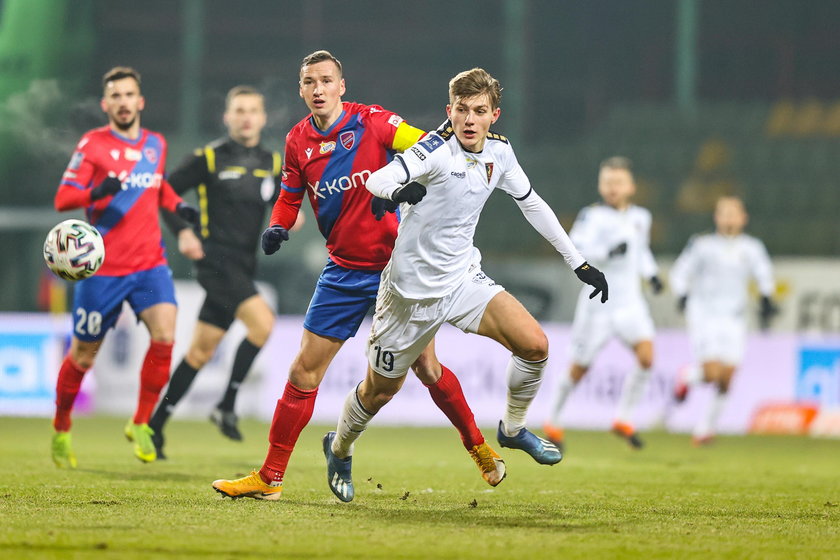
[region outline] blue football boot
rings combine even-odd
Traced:
[[[562,460],[562,454],[557,446],[545,439],[541,438],[524,428],[523,428],[514,436],[507,436],[503,429],[503,423],[500,421],[497,433],[497,439],[501,447],[522,450],[529,454],[536,462],[546,465],[554,465]]]
[[[352,456],[342,459],[338,457],[332,452],[331,447],[332,442],[336,436],[336,432],[330,431],[323,437],[323,450],[327,463],[327,478],[330,489],[338,499],[344,502],[349,502],[353,500],[354,496],[354,488],[352,480]]]

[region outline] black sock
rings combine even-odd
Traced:
[[[172,374],[167,389],[166,393],[160,401],[157,408],[149,422],[150,427],[156,430],[160,430],[168,420],[175,407],[188,390],[192,383],[198,371],[188,364],[184,358],[180,363]]]
[[[233,411],[238,390],[241,384],[244,380],[253,362],[261,348],[253,344],[245,338],[238,348],[234,360],[230,379],[224,396],[217,406],[220,409],[224,411]]]

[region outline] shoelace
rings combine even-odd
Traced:
[[[496,464],[494,458],[486,446],[477,446],[477,449],[473,448],[469,453],[478,464],[482,472],[490,472],[496,470]]]

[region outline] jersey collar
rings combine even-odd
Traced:
[[[109,126],[108,129],[111,134],[116,138],[121,141],[127,143],[131,145],[136,145],[140,143],[143,139],[145,135],[145,129],[141,128],[140,129],[138,137],[136,139],[132,139],[119,133],[115,131]]]
[[[342,110],[342,111],[337,119],[327,130],[323,131],[317,127],[314,121],[314,117],[310,114],[309,121],[312,129],[321,135],[325,137],[329,136],[336,127],[344,121],[346,114],[346,110]]]

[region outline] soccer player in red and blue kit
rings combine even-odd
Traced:
[[[162,135],[140,127],[140,115],[145,103],[140,90],[140,74],[130,67],[115,67],[104,75],[101,108],[108,115],[109,125],[87,132],[81,139],[63,176],[55,198],[57,211],[85,208],[88,220],[104,237],[105,259],[97,274],[76,284],[73,305],[73,335],[70,349],[61,366],[58,377],[52,456],[57,466],[75,468],[77,463],[72,448],[70,434],[72,408],[85,373],[92,365],[106,333],[117,321],[124,301],[128,302],[138,318],[149,330],[151,341],[141,369],[138,407],[125,428],[125,436],[134,443],[134,453],[142,462],[152,462],[156,457],[147,421],[168,378],[176,318],[176,304],[171,272],[167,265],[158,219],[159,207],[165,208],[192,222],[198,219],[198,210],[185,204],[164,178],[167,145]]]
[[[269,228],[263,233],[262,246],[267,255],[274,253],[288,236],[288,230],[294,223],[304,196],[308,196],[329,251],[329,261],[322,272],[305,318],[300,351],[293,361],[283,396],[278,400],[269,435],[270,448],[262,468],[238,480],[216,480],[212,486],[222,494],[235,498],[244,496],[275,501],[281,497],[283,477],[298,436],[311,417],[318,387],[329,365],[345,341],[355,335],[362,320],[376,298],[381,272],[390,258],[397,232],[397,216],[380,209],[374,217],[371,194],[364,187],[370,174],[387,163],[393,151],[405,151],[423,136],[424,132],[407,124],[397,115],[376,106],[342,102],[345,86],[340,62],[327,51],[316,51],[303,59],[300,71],[300,95],[312,113],[296,125],[287,135],[280,196],[274,207]],[[497,468],[498,455],[486,444],[454,374],[436,360],[432,341],[412,368],[429,390],[433,400],[457,428],[465,447],[477,464],[485,480],[494,486],[502,480],[504,471]],[[352,489],[336,496],[343,501],[352,501]]]

